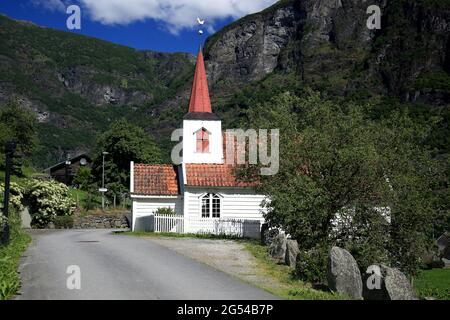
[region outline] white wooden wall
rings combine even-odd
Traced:
[[[132,214],[133,218],[132,231],[153,231],[153,221],[152,217],[158,208],[171,208],[178,214],[183,215],[183,203],[181,197],[174,197],[170,198],[133,198]]]
[[[186,187],[184,208],[185,216],[196,218],[201,218],[201,196],[207,193],[214,193],[218,194],[222,197],[221,202],[221,218],[228,219],[238,219],[259,220],[263,221],[263,214],[261,205],[266,196],[254,194],[254,191],[246,188],[200,188]]]

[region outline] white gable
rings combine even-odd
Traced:
[[[183,121],[183,163],[204,164],[223,164],[222,128],[220,120],[184,120]],[[197,138],[196,133],[203,128],[209,132],[209,151],[204,153],[198,152],[196,146]]]

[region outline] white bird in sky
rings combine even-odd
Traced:
[[[198,16],[197,20],[198,24],[203,25],[205,22],[205,20],[201,20]]]

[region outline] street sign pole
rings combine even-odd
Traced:
[[[105,156],[109,154],[108,152],[103,152],[102,155],[103,155],[102,172],[102,186],[100,190],[100,191],[102,194],[102,211],[104,211],[105,207],[105,192],[107,191],[105,188]]]
[[[8,245],[10,240],[10,231],[8,217],[9,219],[9,206],[10,184],[10,178],[12,167],[12,160],[14,151],[16,146],[14,142],[8,142],[5,146],[6,163],[5,180],[4,200],[3,211],[3,215],[5,219],[3,226],[1,241],[2,245]]]

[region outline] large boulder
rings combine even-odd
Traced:
[[[347,250],[337,247],[333,247],[330,252],[328,259],[327,278],[329,288],[334,291],[348,296],[355,299],[362,299],[362,291],[363,289],[361,275],[356,261],[353,257]]]
[[[415,293],[408,279],[402,272],[395,268],[393,268],[383,265],[370,265],[368,268],[364,276],[364,286],[363,295],[365,300],[416,300],[417,298]]]
[[[296,264],[297,256],[300,253],[298,244],[296,240],[288,239],[286,242],[285,262],[286,264],[292,268],[295,268]]]
[[[284,263],[286,253],[287,239],[285,234],[283,233],[279,233],[272,241],[270,245],[268,250],[269,256],[279,261]]]
[[[437,240],[437,244],[439,249],[439,253],[442,258],[442,261],[448,265],[448,261],[450,260],[450,234],[449,232],[445,232],[444,234],[440,236]]]

